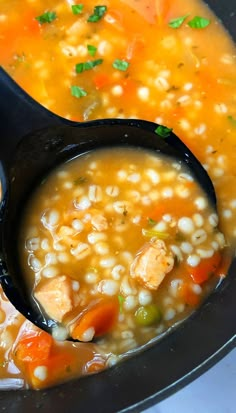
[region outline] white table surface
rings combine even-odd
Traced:
[[[226,356],[209,370],[201,376],[191,383],[173,395],[152,407],[143,411],[143,413],[236,413],[236,349],[234,349]]]

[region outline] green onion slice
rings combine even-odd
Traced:
[[[142,229],[142,232],[143,236],[147,237],[148,238],[157,237],[155,238],[166,240],[164,239],[168,239],[170,235],[167,233],[159,231],[157,231],[153,229]]]

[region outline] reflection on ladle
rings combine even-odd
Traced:
[[[107,119],[81,123],[72,122],[55,115],[43,107],[31,98],[0,68],[0,92],[2,97],[0,111],[1,138],[0,147],[0,175],[2,190],[2,196],[0,214],[0,275],[3,288],[8,298],[21,313],[39,327],[48,331],[56,325],[55,321],[47,318],[32,304],[24,286],[24,278],[20,270],[16,251],[17,239],[17,229],[19,222],[19,215],[30,192],[40,180],[44,176],[57,165],[77,155],[102,147],[126,146],[139,147],[172,157],[179,161],[190,170],[205,192],[212,205],[216,209],[216,199],[213,185],[208,175],[200,163],[180,139],[171,130],[164,139],[156,133],[157,125],[151,122],[140,120]]]

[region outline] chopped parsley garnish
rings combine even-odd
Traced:
[[[196,15],[193,19],[188,22],[189,27],[197,29],[202,29],[206,27],[210,24],[210,20],[203,17],[197,16]]]
[[[129,66],[129,62],[128,62],[124,60],[119,59],[115,59],[115,60],[112,65],[113,67],[114,68],[121,71],[125,71],[127,70]]]
[[[232,117],[234,116],[229,115],[228,118],[229,121],[235,126],[236,126],[236,118]]]
[[[155,130],[155,133],[161,137],[163,138],[167,138],[169,136],[173,129],[171,128],[169,128],[163,125],[159,125]]]
[[[175,29],[180,27],[186,19],[189,16],[187,15],[183,15],[185,16],[178,17],[170,20],[168,24],[169,26],[170,27]]]
[[[97,47],[96,47],[92,45],[87,45],[87,49],[90,56],[94,57],[97,51]]]
[[[79,98],[83,97],[87,95],[87,92],[82,88],[78,86],[74,85],[72,85],[71,88],[71,95],[77,98]]]
[[[107,6],[103,5],[99,6],[95,6],[94,9],[94,13],[91,15],[89,17],[87,21],[90,22],[96,22],[100,20],[105,14],[107,10]]]
[[[82,13],[84,5],[82,4],[74,4],[76,5],[71,5],[71,8],[74,15],[77,15]]]
[[[87,70],[90,70],[96,66],[100,65],[103,61],[103,59],[96,59],[98,60],[89,61],[82,63],[77,63],[75,67],[76,73],[81,73]]]
[[[49,11],[42,14],[43,15],[38,16],[35,18],[41,25],[46,23],[50,23],[56,19],[57,17],[56,13],[55,12],[51,12]]]

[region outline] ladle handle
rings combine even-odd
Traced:
[[[21,137],[32,131],[50,126],[56,126],[67,121],[46,109],[32,98],[8,75],[2,67],[0,67],[0,149],[0,159],[8,160]]]

